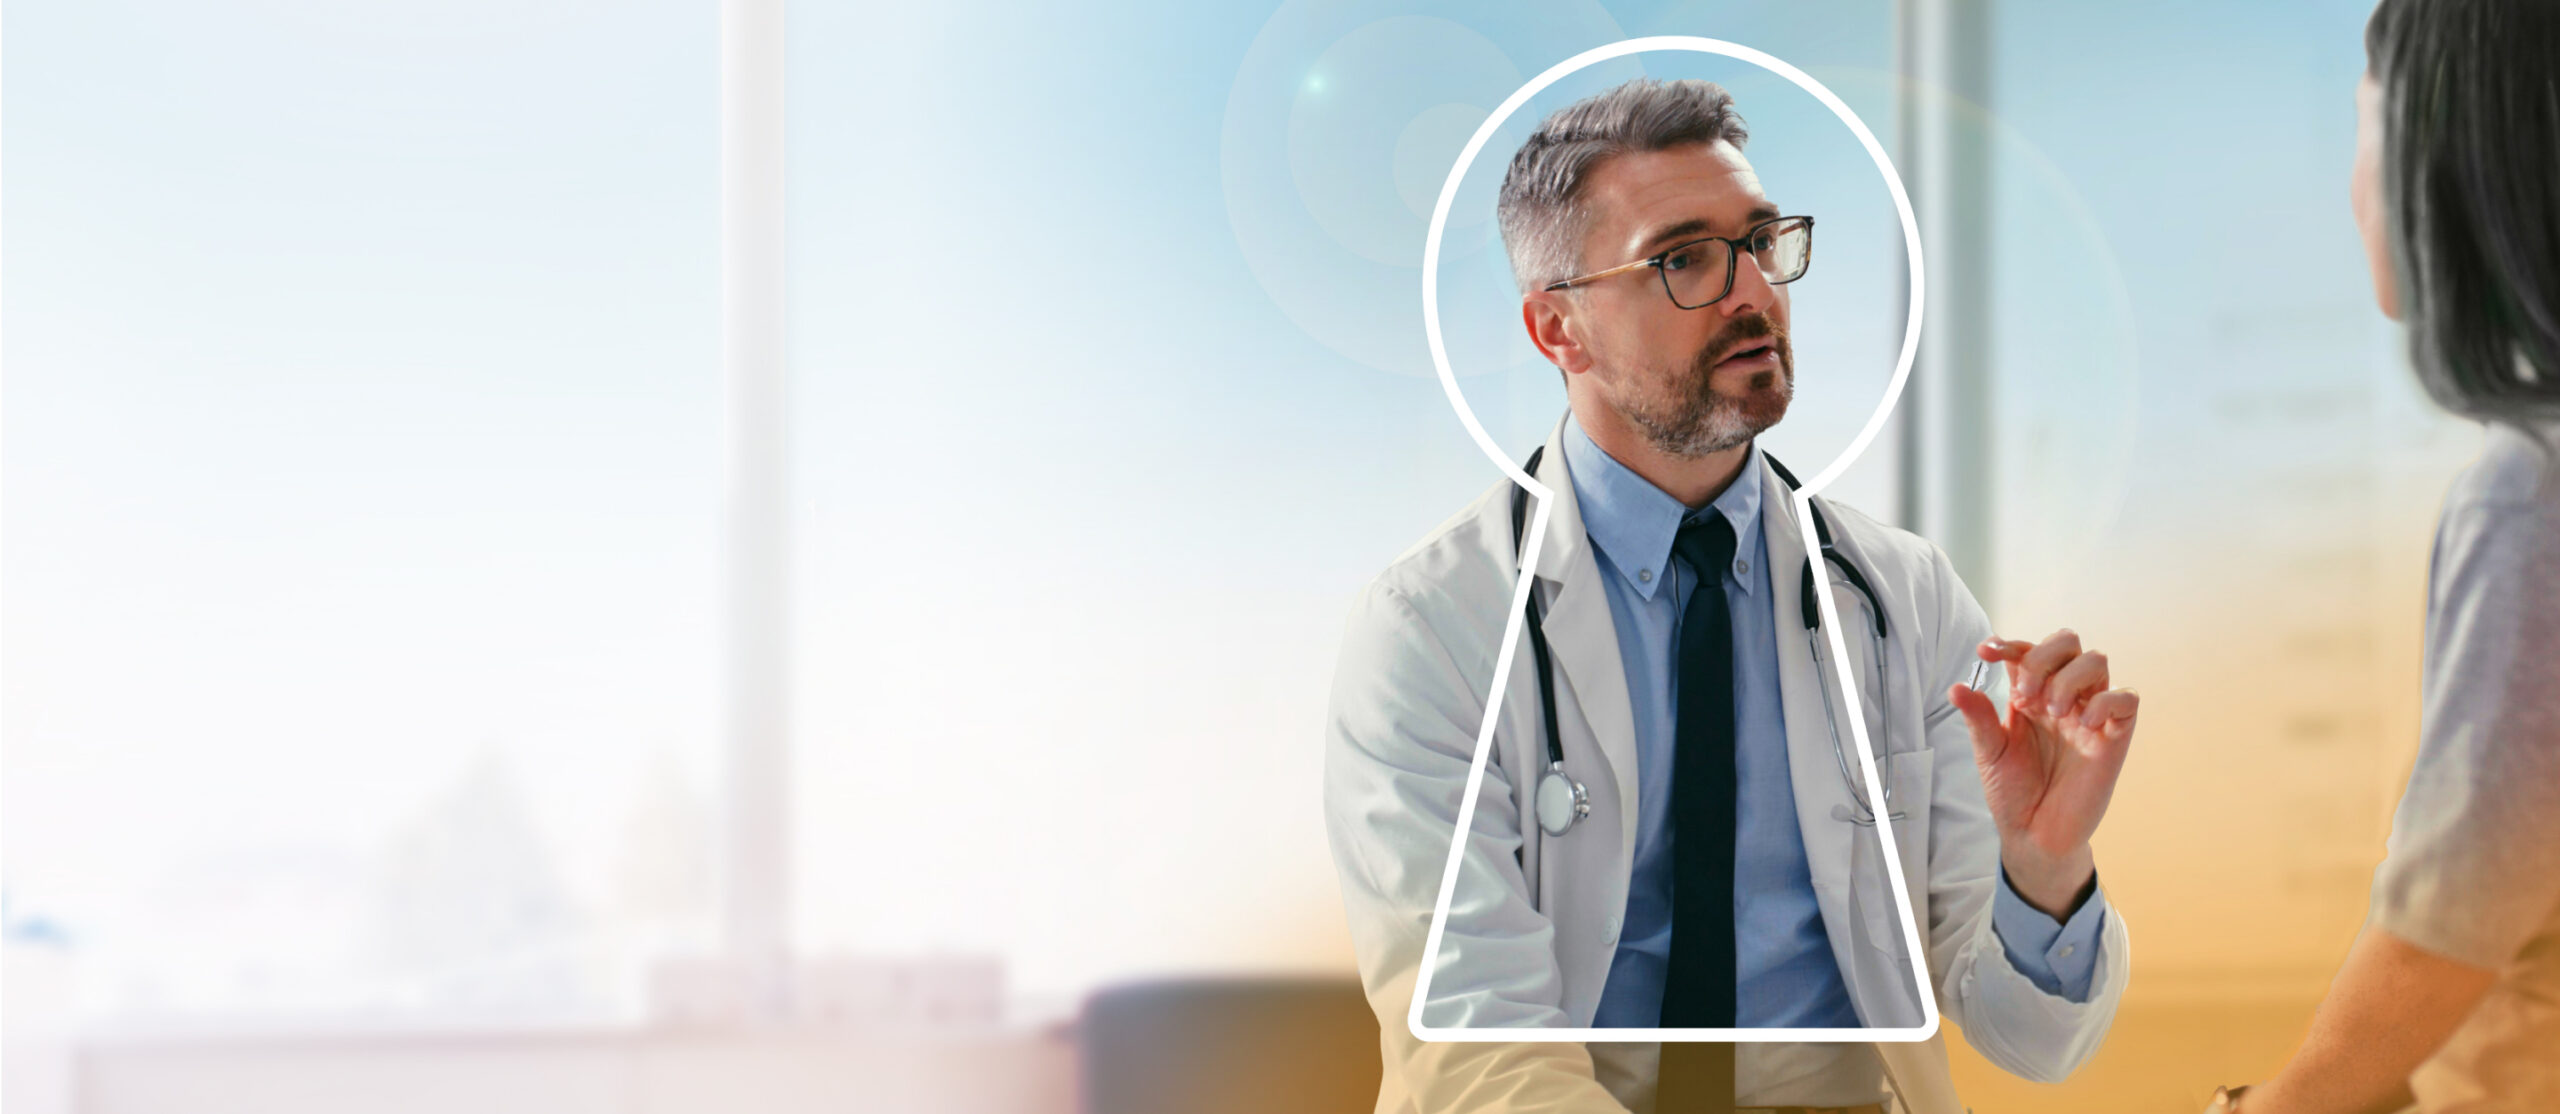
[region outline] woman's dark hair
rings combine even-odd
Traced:
[[[2560,3],[2553,0],[2380,0],[2367,25],[2368,72],[2382,90],[2382,194],[2399,298],[2417,377],[2438,404],[2460,415],[2533,427],[2560,421]]]

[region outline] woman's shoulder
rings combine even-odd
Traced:
[[[2447,502],[2448,511],[2474,506],[2496,507],[2531,513],[2560,511],[2560,426],[2521,427],[2503,422],[2488,422],[2485,429],[2481,456],[2455,476]]]
[[[2475,587],[2511,591],[2511,578],[2530,577],[2547,584],[2560,575],[2560,430],[2548,440],[2513,426],[2490,423],[2480,456],[2456,476],[2447,494],[2438,526],[2432,565],[2433,594],[2440,603]]]

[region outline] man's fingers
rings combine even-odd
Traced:
[[[2080,642],[2076,633],[2064,627],[2028,651],[2018,663],[2019,671],[2014,691],[2020,701],[2041,697],[2044,683],[2054,671],[2080,653]]]
[[[2101,754],[2110,751],[2120,757],[2129,745],[2138,714],[2139,696],[2131,690],[2120,689],[2102,693],[2091,699],[2082,717],[2082,724],[2097,730]]]
[[[2074,751],[2106,768],[2119,767],[2128,752],[2138,711],[2138,696],[2130,690],[2119,689],[2098,694],[2089,699],[2085,708],[2073,720],[2081,729],[2067,734]]]
[[[1977,645],[1977,655],[1984,662],[2003,662],[2008,692],[2016,693],[2019,676],[2018,663],[2034,645],[2020,640],[2001,639],[1995,636]]]
[[[2048,715],[2058,718],[2066,714],[2084,697],[2107,690],[2109,682],[2108,663],[2104,653],[2089,650],[2072,659],[2058,670],[2044,686],[2044,704]]]
[[[2102,728],[2111,720],[2121,721],[2128,726],[2138,713],[2139,697],[2135,691],[2128,689],[2114,689],[2091,697],[2079,718],[2083,727]]]
[[[1997,762],[2006,747],[2007,732],[2000,718],[1998,709],[1988,697],[1964,685],[1950,685],[1949,694],[1950,700],[1966,720],[1970,729],[1978,763],[1988,765]]]

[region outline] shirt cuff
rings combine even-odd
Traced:
[[[2107,906],[2102,887],[2093,886],[2091,894],[2066,920],[2060,922],[2029,904],[2012,888],[2003,866],[1994,899],[1993,924],[2011,966],[2047,994],[2059,996],[2075,1003],[2086,1003],[2095,974],[2098,946]]]

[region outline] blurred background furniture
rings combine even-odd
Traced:
[[[1381,1069],[1378,1024],[1355,980],[1307,978],[1196,978],[1146,981],[1106,987],[1087,998],[1079,1024],[1078,1051],[1084,1114],[1366,1114],[1375,1104]]]

